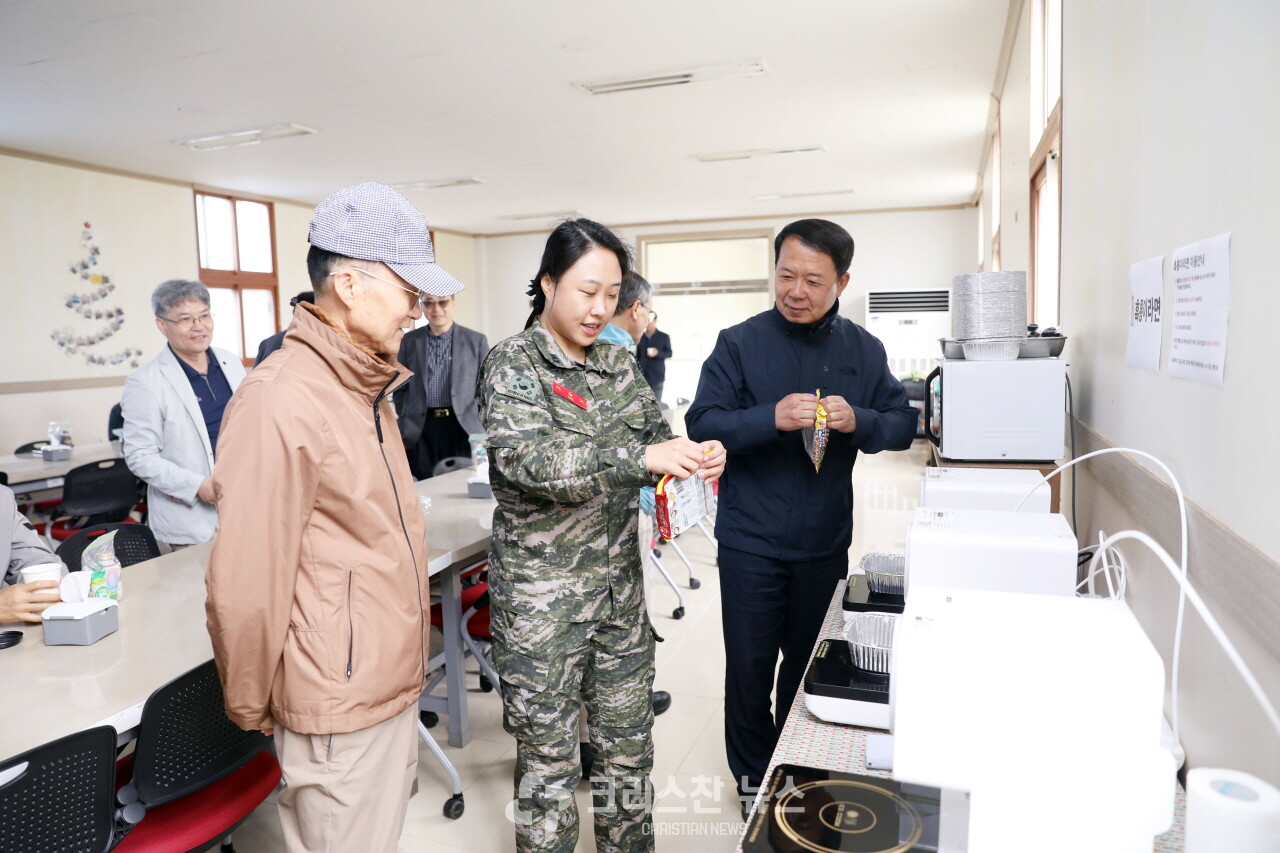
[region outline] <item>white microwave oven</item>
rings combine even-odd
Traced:
[[[998,361],[942,360],[926,381],[925,408],[925,432],[944,458],[969,461],[1052,461],[1063,457],[1065,440],[1066,362],[1056,358]],[[939,385],[936,397],[930,390],[936,377]]]

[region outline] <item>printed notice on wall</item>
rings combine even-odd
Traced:
[[[1127,350],[1126,359],[1129,366],[1158,373],[1160,368],[1162,328],[1163,272],[1164,257],[1160,256],[1131,265],[1129,273],[1131,296]]]
[[[1230,236],[1229,232],[1179,249],[1172,255],[1171,270],[1172,285],[1171,306],[1172,338],[1168,362],[1171,375],[1221,386],[1224,382],[1224,375],[1230,298],[1229,285],[1229,250]]]

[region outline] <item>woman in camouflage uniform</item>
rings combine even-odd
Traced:
[[[655,642],[647,614],[637,535],[638,488],[653,485],[661,475],[719,477],[726,455],[718,440],[699,444],[673,435],[629,350],[595,339],[613,315],[623,274],[630,268],[630,253],[611,231],[587,219],[563,222],[551,235],[530,291],[534,309],[526,330],[497,344],[484,361],[478,390],[489,455],[491,483],[496,501],[489,580],[492,602],[493,664],[501,680],[505,727],[517,740],[515,821],[518,851],[573,851],[579,833],[573,790],[580,779],[577,717],[580,701],[586,705],[591,739],[597,755],[593,794],[595,836],[599,852],[653,850],[649,773],[653,762],[651,693]]]

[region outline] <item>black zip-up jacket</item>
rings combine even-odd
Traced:
[[[720,439],[729,453],[721,483],[715,537],[725,546],[769,558],[783,560],[822,559],[848,549],[851,543],[853,498],[851,474],[858,452],[907,449],[914,438],[918,416],[900,382],[890,373],[883,344],[869,332],[838,314],[839,302],[818,323],[807,325],[789,322],[775,307],[721,332],[713,352],[703,366],[696,397],[685,417],[689,437],[696,441]],[[855,412],[857,424],[851,435],[832,430],[821,470],[816,472],[803,446],[801,430],[782,432],[775,427],[775,404],[790,393],[813,393],[820,388],[824,396],[843,396]]]

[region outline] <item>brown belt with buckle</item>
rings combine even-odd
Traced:
[[[434,408],[428,409],[428,414],[432,417],[439,418],[448,417],[453,415],[453,410],[447,406],[443,408]]]

